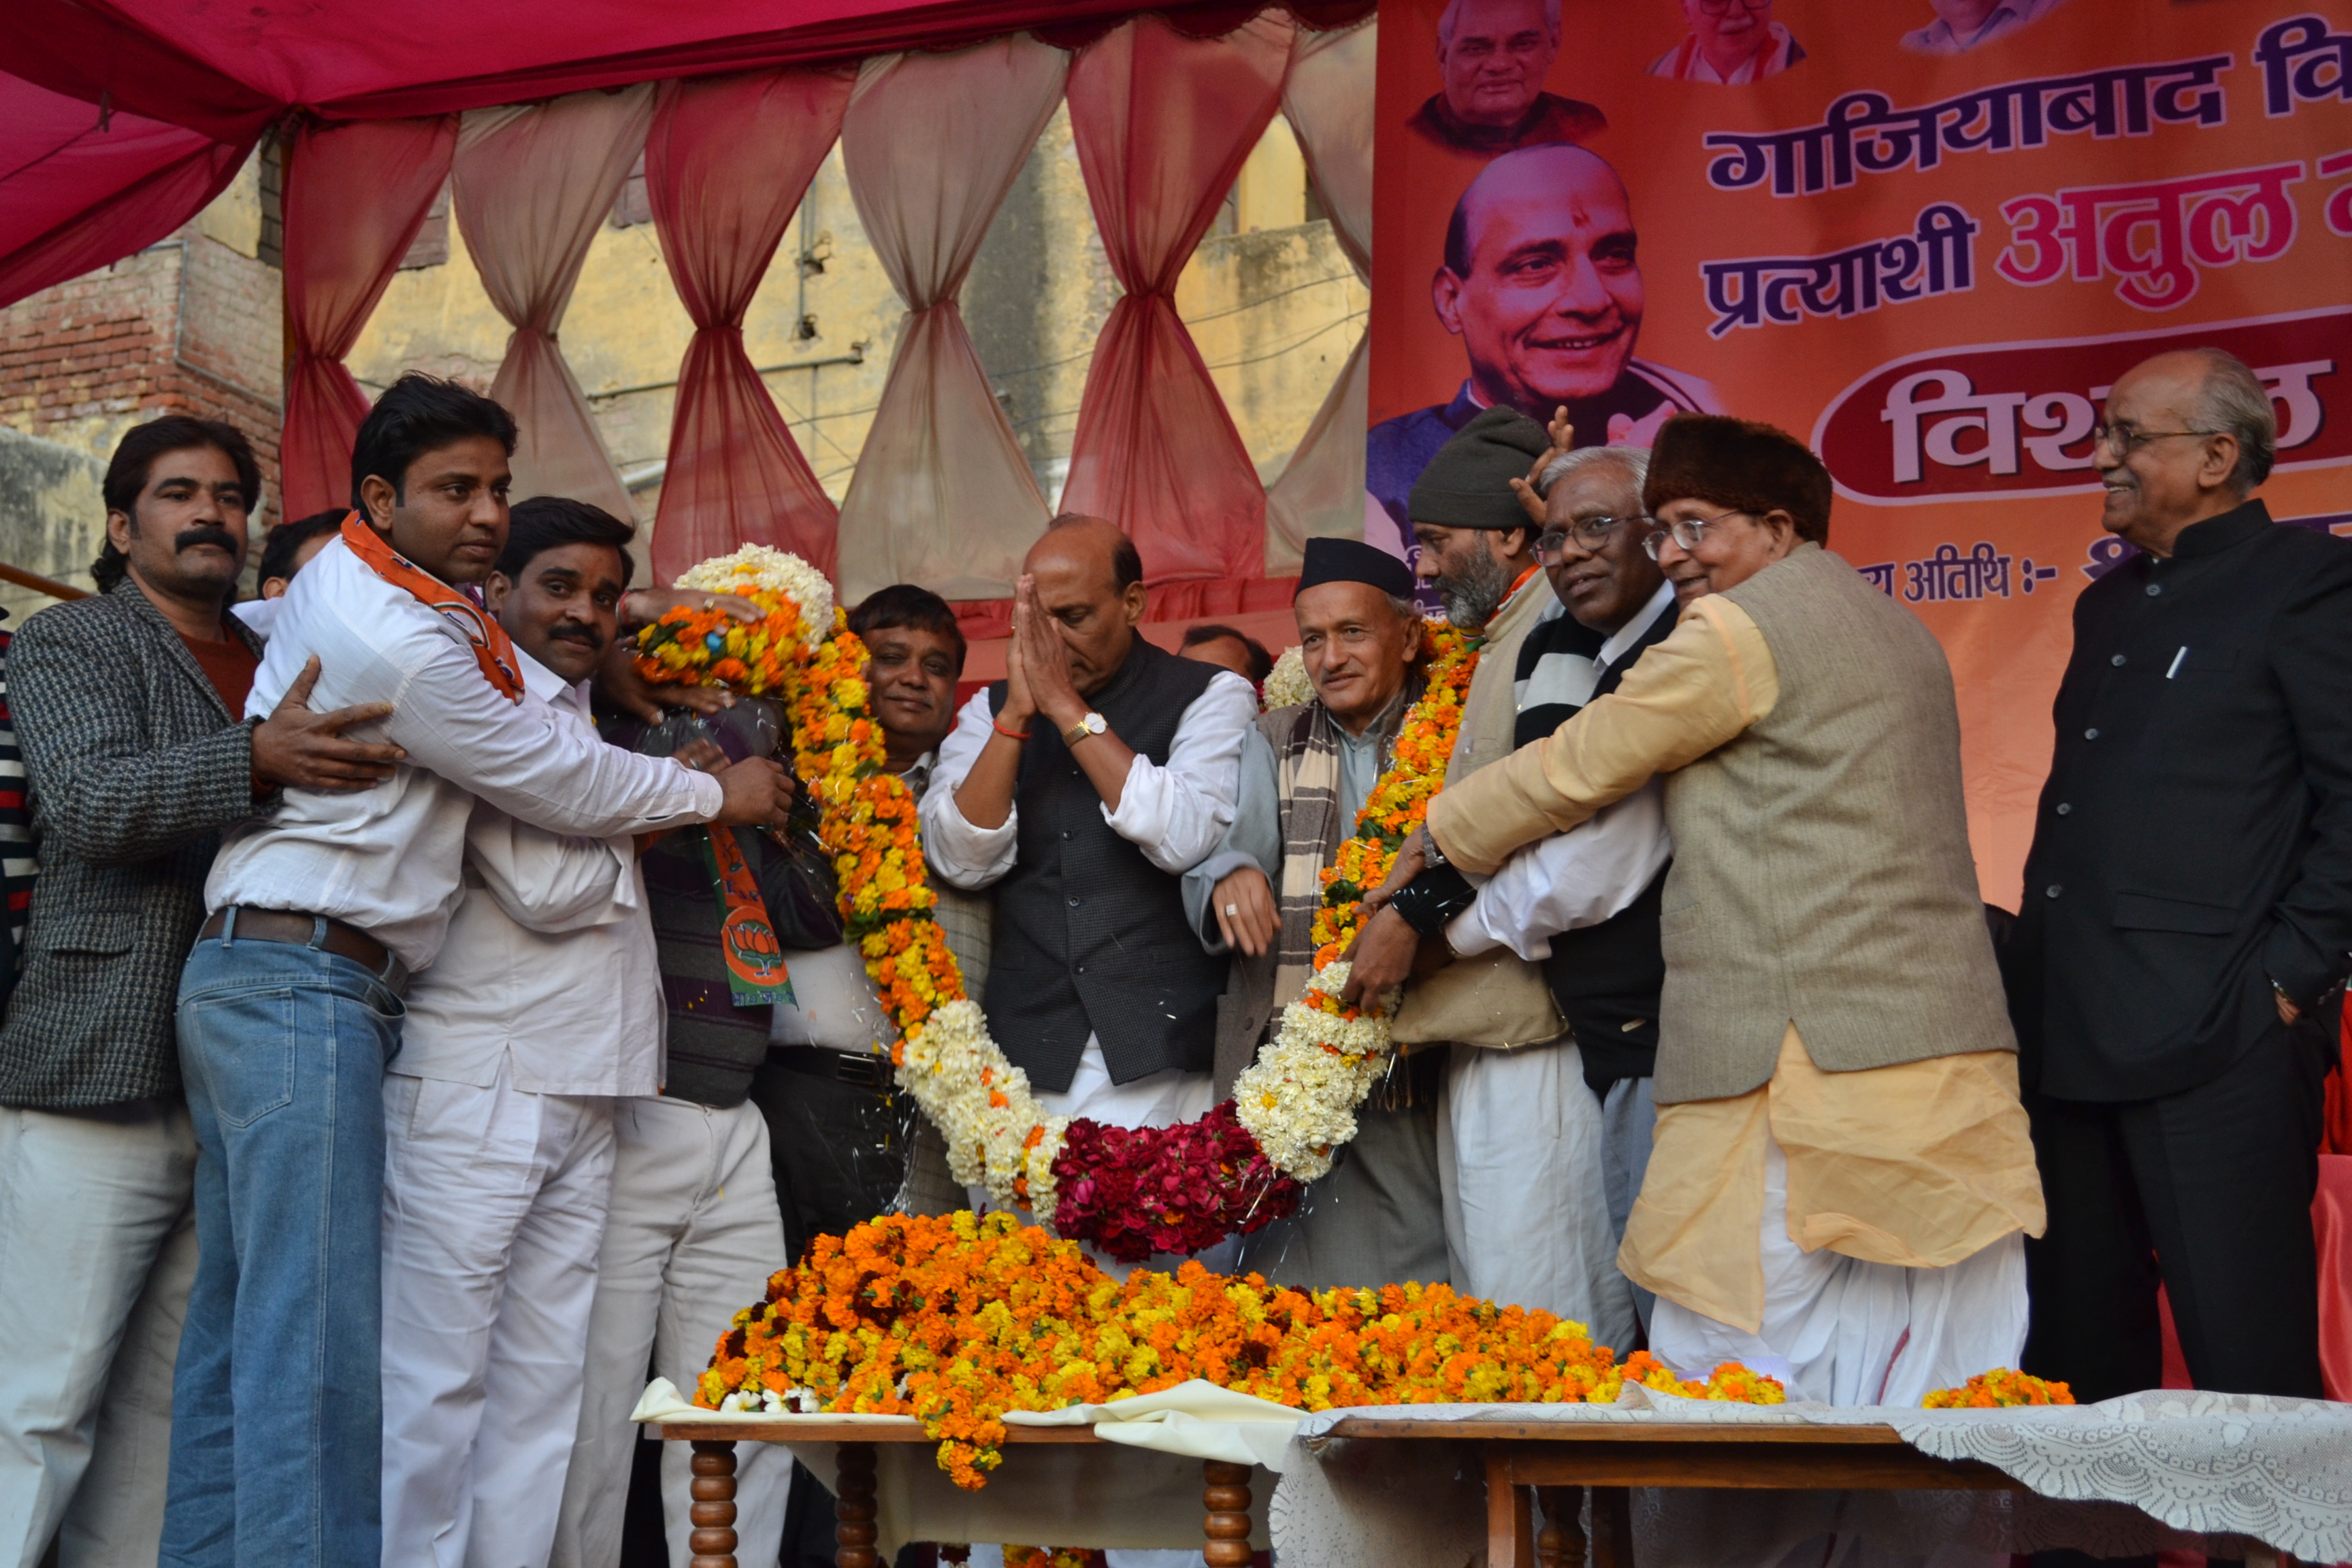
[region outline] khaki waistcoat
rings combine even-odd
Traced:
[[[1765,718],[1726,745],[1665,778],[1664,804],[1676,851],[1663,899],[1662,927],[1666,972],[1654,1091],[1660,1104],[1741,1095],[1770,1080],[1786,1026],[1793,1021],[1813,1062],[1827,1071],[1851,1071],[1968,1052],[2014,1049],[1968,838],[1954,688],[1942,650],[1924,624],[1833,554],[1809,544],[1725,594],[1754,620],[1774,658],[1780,696]]]

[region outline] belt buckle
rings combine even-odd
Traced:
[[[835,1074],[836,1080],[857,1087],[875,1089],[885,1087],[886,1081],[882,1068],[887,1058],[870,1052],[838,1052]]]

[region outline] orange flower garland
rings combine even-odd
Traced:
[[[1991,1408],[2032,1405],[2071,1405],[2076,1404],[2068,1383],[2044,1379],[2011,1369],[1997,1369],[1970,1377],[1964,1386],[1930,1392],[1921,1403],[1924,1408]]]

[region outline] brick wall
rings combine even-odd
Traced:
[[[208,236],[193,224],[173,239],[0,310],[0,425],[105,458],[127,427],[172,412],[225,420],[244,430],[263,463],[270,521],[276,521],[276,478],[280,405],[282,327],[278,270]]]

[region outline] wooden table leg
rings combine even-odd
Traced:
[[[731,1441],[694,1440],[691,1445],[690,1520],[694,1528],[690,1533],[691,1568],[737,1568],[738,1534],[733,1527],[737,1518],[736,1445]]]
[[[1507,1450],[1499,1444],[1486,1445],[1486,1492],[1488,1528],[1487,1563],[1490,1568],[1536,1568],[1534,1531],[1530,1507],[1530,1490],[1512,1482]]]
[[[1542,1510],[1543,1525],[1536,1539],[1537,1568],[1586,1568],[1587,1553],[1581,1517],[1583,1489],[1580,1487],[1541,1487],[1535,1491]]]
[[[835,1568],[878,1568],[881,1560],[877,1549],[877,1451],[871,1443],[844,1443],[837,1448],[835,1497],[836,1526]]]
[[[1204,1502],[1206,1508],[1204,1557],[1208,1568],[1248,1568],[1254,1553],[1250,1543],[1251,1467],[1209,1459],[1203,1462]]]

